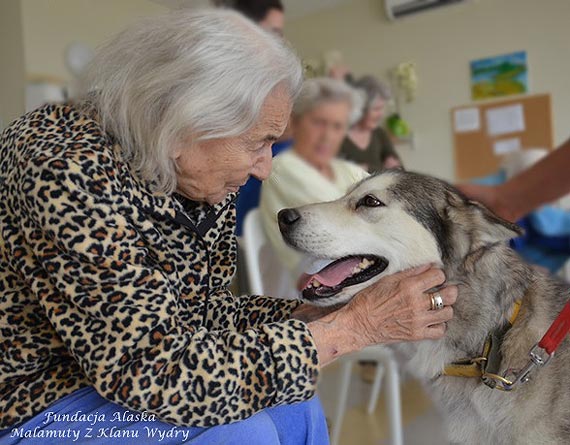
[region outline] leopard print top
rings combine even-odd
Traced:
[[[83,386],[91,385],[105,398],[128,409],[145,411],[175,425],[207,427],[245,419],[265,407],[305,400],[314,395],[319,366],[316,348],[306,324],[288,317],[298,303],[259,296],[234,297],[226,288],[235,271],[236,253],[234,195],[216,206],[187,202],[186,210],[176,197],[153,193],[131,171],[120,155],[120,149],[102,130],[96,121],[70,104],[45,106],[13,122],[0,136],[0,429],[16,425],[47,408],[51,403]]]

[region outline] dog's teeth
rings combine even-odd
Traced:
[[[313,287],[320,287],[321,285],[321,284],[318,280],[314,279],[313,279],[312,283]]]

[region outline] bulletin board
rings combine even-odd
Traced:
[[[452,108],[451,113],[456,173],[456,180],[466,180],[495,173],[500,167],[502,157],[511,152],[531,148],[545,148],[549,150],[553,149],[553,126],[552,121],[551,98],[549,94],[537,94],[539,95],[522,96],[512,99],[473,104]]]

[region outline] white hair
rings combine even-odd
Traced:
[[[351,110],[348,124],[351,125],[360,119],[364,98],[362,94],[344,82],[330,78],[321,77],[306,80],[303,84],[300,92],[293,106],[292,115],[297,118],[301,117],[323,103],[334,102],[345,102],[350,106]]]
[[[176,189],[176,166],[170,155],[180,141],[196,142],[209,139],[238,136],[252,127],[257,120],[264,101],[277,85],[283,85],[293,100],[298,94],[302,81],[302,69],[298,58],[286,43],[239,14],[228,10],[176,11],[141,21],[126,29],[98,51],[86,72],[83,84],[83,94],[89,107],[93,107],[98,115],[104,130],[117,139],[126,157],[141,177],[150,182],[157,191],[171,193]]]
[[[356,80],[351,82],[351,85],[358,90],[364,95],[363,113],[367,113],[375,99],[380,98],[384,101],[389,101],[392,97],[391,91],[387,84],[371,75],[366,75]]]

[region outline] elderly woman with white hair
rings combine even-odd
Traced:
[[[234,194],[250,175],[265,179],[271,168],[271,145],[287,125],[291,104],[301,85],[301,69],[297,58],[284,43],[236,13],[225,11],[179,12],[138,23],[112,40],[95,58],[88,74],[87,93],[78,103],[44,106],[15,121],[0,136],[0,332],[0,443],[44,443],[48,442],[109,443],[113,442],[229,444],[326,443],[326,424],[314,396],[319,370],[336,357],[372,343],[442,336],[452,308],[428,312],[428,299],[422,292],[444,281],[442,271],[426,268],[395,276],[361,294],[346,308],[327,315],[294,302],[259,296],[234,297],[227,289],[236,267]],[[451,287],[441,293],[450,305],[456,291]],[[397,311],[384,309],[396,301],[410,301]]]

